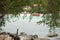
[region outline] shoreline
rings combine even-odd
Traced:
[[[35,35],[36,37],[42,40],[50,40],[48,39],[53,40],[60,40],[60,35],[56,36],[57,37],[53,37],[43,36],[45,37],[41,36],[43,37],[40,36],[40,37],[37,35]],[[15,33],[0,33],[0,35],[3,34],[8,35],[6,34],[18,35],[20,38],[22,35],[22,39],[24,37],[26,37],[29,36],[27,37],[31,36],[35,36],[33,35],[28,35],[25,33],[23,33],[19,35]]]

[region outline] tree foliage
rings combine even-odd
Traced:
[[[52,13],[59,12],[60,10],[60,0],[49,0],[46,2],[47,4],[45,8],[47,9],[46,12],[48,13]]]
[[[52,14],[46,14],[41,17],[44,18],[36,23],[40,23],[38,24],[43,23],[51,27],[60,27],[60,13],[56,14],[56,13]]]
[[[44,3],[41,5],[45,5],[44,8],[44,13],[48,13],[46,14],[44,14],[43,17],[43,21],[40,22],[42,22],[49,25],[51,27],[52,26],[56,26],[56,28],[59,24],[60,26],[60,0],[46,0],[44,1],[45,0],[41,1]],[[46,9],[46,10],[45,11],[45,9]]]
[[[44,13],[42,18],[44,18],[36,23],[40,23],[38,24],[43,23],[49,26],[50,27],[49,32],[50,32],[49,36],[56,36],[57,34],[55,32],[56,27],[60,27],[60,0],[46,0],[43,2],[44,8],[44,12],[42,13]],[[45,4],[45,5],[44,6],[44,4]],[[45,15],[45,13],[46,13],[46,14]]]
[[[47,13],[49,14],[44,14],[43,16],[43,20],[38,22],[38,23],[42,23],[42,22],[50,26],[51,27],[56,27],[54,26],[58,27],[60,24],[60,12],[59,14],[60,10],[60,0],[0,0],[0,13],[2,13],[6,14],[4,13],[8,14],[6,13],[17,15],[18,13],[23,11],[23,7],[26,6],[30,6],[32,8],[30,12],[37,12],[41,13],[39,12]],[[38,6],[33,6],[34,4],[38,4]],[[51,17],[50,15],[51,12]]]
[[[31,6],[33,11],[33,4],[40,4],[41,1],[39,0],[34,1],[36,0],[0,0],[0,13],[1,11],[5,13],[5,12],[8,13],[15,13],[13,14],[17,13],[16,14],[19,12],[24,11],[21,9],[25,6]],[[39,10],[37,11],[41,10],[39,9],[40,7],[41,6],[37,7],[34,7],[38,10],[35,11]],[[34,8],[34,10],[35,10],[35,9]]]

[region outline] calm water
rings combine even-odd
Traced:
[[[16,33],[17,27],[19,30],[19,34],[22,32],[24,32],[28,34],[28,35],[35,34],[42,36],[44,36],[48,34],[49,33],[48,29],[49,31],[49,27],[46,25],[40,24],[42,25],[38,25],[36,22],[42,19],[42,17],[41,19],[42,13],[39,17],[33,16],[33,17],[30,23],[29,20],[29,13],[27,17],[26,16],[24,20],[23,18],[23,14],[20,14],[22,15],[17,18],[10,19],[11,22],[6,21],[5,27],[3,27],[4,31],[14,33]],[[59,35],[60,33],[60,29],[58,28],[57,27],[56,31]]]

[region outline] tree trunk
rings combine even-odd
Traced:
[[[49,35],[47,36],[52,37],[58,36],[57,35],[55,31],[55,27],[50,27],[49,31]]]

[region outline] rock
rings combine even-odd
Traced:
[[[11,34],[6,32],[2,32],[1,34],[0,32],[0,40],[14,40],[14,39],[11,35],[10,37]]]
[[[31,37],[29,36],[20,36],[20,40],[31,40]]]
[[[40,38],[40,40],[49,40],[51,39],[45,38]]]
[[[28,34],[24,33],[26,32],[22,32],[21,31],[20,36],[24,36]]]

